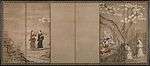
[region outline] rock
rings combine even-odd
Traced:
[[[25,58],[25,56],[21,51],[21,50],[16,47],[12,39],[8,37],[4,37],[3,40],[2,44],[3,43],[2,49],[4,49],[3,52],[4,53],[3,56],[3,60],[6,60],[2,63],[20,63],[31,62]]]

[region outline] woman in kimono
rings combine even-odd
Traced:
[[[130,47],[129,45],[128,47],[128,43],[125,47],[127,51],[127,59],[133,59],[132,55],[132,51]]]
[[[143,48],[143,44],[142,44],[141,40],[138,40],[138,46],[137,44],[138,50],[137,58],[138,57],[143,57],[144,55],[142,48]]]
[[[31,32],[31,33],[29,41],[30,41],[30,47],[33,51],[35,48],[36,36],[36,35],[33,31],[32,29]]]
[[[40,32],[38,34],[38,41],[37,39],[38,43],[37,49],[38,48],[43,48],[43,44],[44,36],[41,31],[40,29]]]

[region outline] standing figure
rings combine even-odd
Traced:
[[[141,40],[138,40],[138,46],[137,44],[138,50],[137,58],[138,57],[143,57],[144,55],[142,48],[143,48],[143,44],[142,44]]]
[[[36,36],[36,35],[33,31],[32,29],[31,32],[31,33],[29,41],[30,41],[30,45],[31,45],[30,47],[33,51],[35,48]]]
[[[125,47],[127,51],[127,59],[133,59],[131,49],[129,45],[128,47],[128,43]]]
[[[43,43],[44,37],[42,31],[41,33],[41,29],[38,34],[38,40],[37,38],[38,44],[37,48],[43,48]]]
[[[124,62],[125,61],[127,57],[126,52],[125,43],[123,43],[118,47],[117,52],[116,56],[117,54],[115,61],[118,62]]]

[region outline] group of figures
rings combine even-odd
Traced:
[[[116,43],[113,41],[113,36],[109,34],[109,36],[107,32],[106,34],[106,31],[104,31],[105,35],[103,41],[102,39],[102,44],[99,45],[101,45],[100,48],[100,53],[103,57],[104,56],[110,55],[112,50],[111,49],[112,45]]]
[[[41,30],[37,33],[39,34],[35,33],[32,29],[31,32],[31,33],[29,41],[30,41],[30,45],[32,45],[30,47],[33,51],[36,47],[36,41],[38,41],[37,44],[37,48],[43,48],[43,44],[44,36]]]
[[[137,57],[144,57],[144,54],[142,48],[143,48],[143,44],[140,39],[138,39],[138,43],[137,46],[138,50]],[[127,59],[133,59],[132,50],[128,44],[126,45],[125,46],[125,47],[127,51]]]
[[[101,45],[100,43],[100,54],[102,57],[103,58],[107,57],[113,54],[112,52],[114,49],[113,45],[117,45],[116,44],[113,40],[113,39],[112,35],[106,35],[103,40],[102,43]],[[132,53],[133,49],[130,48],[132,47],[128,44],[125,44],[121,47],[119,48],[123,49],[123,48],[125,49],[118,52],[122,54],[121,55],[123,54],[125,58],[123,59],[127,60],[131,60],[134,59],[133,52]],[[139,58],[141,58],[145,56],[143,52],[143,44],[141,40],[142,39],[138,39],[137,41],[137,45],[136,46],[138,50],[137,51],[136,57]]]

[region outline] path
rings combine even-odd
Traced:
[[[32,51],[33,50],[28,50],[27,53],[27,59],[36,63],[49,63],[49,58],[44,58],[46,57],[42,58],[41,56],[46,54],[47,51],[49,51],[48,47],[47,49],[39,49]]]
[[[144,57],[140,57],[142,58],[135,57],[131,60],[126,60],[126,62],[133,63],[146,63],[147,61],[147,57],[145,55]]]

